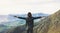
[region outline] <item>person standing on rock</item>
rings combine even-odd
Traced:
[[[13,17],[17,17],[17,18],[26,20],[26,26],[28,26],[28,28],[27,33],[33,33],[34,21],[34,19],[43,18],[41,17],[32,17],[31,11],[30,13],[29,11],[27,17],[21,17],[15,16]]]

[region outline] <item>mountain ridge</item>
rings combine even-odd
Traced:
[[[47,17],[43,20],[39,22],[42,22],[43,26],[42,24],[38,29],[42,29],[38,32],[41,33],[60,33],[60,28],[59,30],[60,26],[59,27],[60,23],[60,10],[57,11],[57,12],[53,14],[48,17]],[[44,28],[39,28],[42,26]]]

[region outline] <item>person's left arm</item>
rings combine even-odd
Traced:
[[[37,19],[42,18],[41,16],[39,17],[33,17],[33,19]]]

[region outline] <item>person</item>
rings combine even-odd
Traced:
[[[41,17],[32,17],[31,11],[30,13],[29,11],[27,17],[19,17],[15,16],[13,17],[17,17],[17,18],[26,20],[26,26],[28,26],[28,28],[27,33],[33,33],[34,21],[34,19],[43,18]]]

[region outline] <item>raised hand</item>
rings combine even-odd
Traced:
[[[13,17],[17,17],[19,16],[15,16]]]
[[[18,16],[13,16],[16,17]]]
[[[13,16],[14,17],[21,19],[27,19],[25,17]]]

